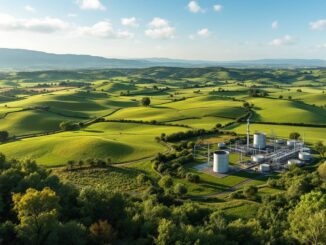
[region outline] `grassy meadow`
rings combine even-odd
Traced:
[[[203,68],[199,69],[167,68],[159,67],[143,69],[124,69],[89,71],[55,71],[11,73],[1,75],[0,86],[0,131],[8,131],[11,140],[0,144],[0,150],[10,158],[35,160],[39,164],[50,168],[67,166],[67,162],[91,159],[111,159],[114,166],[106,168],[88,168],[72,171],[66,171],[62,168],[55,168],[54,173],[59,175],[62,179],[79,187],[106,185],[114,191],[138,192],[142,187],[134,180],[141,172],[156,182],[161,176],[153,169],[151,159],[158,153],[171,153],[171,146],[158,142],[155,138],[161,135],[200,129],[210,130],[219,124],[223,130],[244,134],[246,129],[245,123],[237,122],[248,113],[243,103],[248,102],[252,107],[251,129],[286,138],[293,131],[299,132],[309,144],[321,141],[326,142],[326,95],[326,70],[291,70]],[[175,183],[182,183],[188,188],[188,196],[202,196],[218,194],[255,176],[242,173],[235,173],[223,178],[217,178],[209,174],[196,171],[191,164],[186,165],[186,170],[199,175],[201,183],[193,183],[183,179],[174,178]],[[244,212],[244,216],[251,216],[256,207],[254,202],[237,202],[227,205],[222,203],[218,204],[222,209],[239,217]],[[69,122],[81,125],[78,129],[61,132],[60,127],[61,122]],[[215,142],[214,135],[192,139],[196,141]],[[149,106],[143,106],[141,102],[143,97],[149,97],[151,102]],[[262,96],[253,96],[249,93],[253,90],[266,93]],[[253,185],[263,185],[267,180],[252,180]],[[261,188],[261,195],[272,190]],[[232,156],[232,164],[237,161],[237,156]],[[288,126],[289,122],[297,125]]]

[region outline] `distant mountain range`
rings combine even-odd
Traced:
[[[72,69],[95,69],[118,68],[146,68],[159,66],[168,67],[199,67],[208,67],[219,66],[232,68],[295,68],[306,67],[310,68],[319,67],[326,67],[326,60],[316,59],[270,59],[254,60],[232,61],[209,61],[187,60],[159,58],[139,59],[122,59],[106,58],[97,56],[66,54],[56,54],[20,49],[10,49],[0,48],[0,70],[4,71],[9,70],[54,70],[63,69],[67,70]]]

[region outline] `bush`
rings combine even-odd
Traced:
[[[187,189],[183,184],[177,183],[179,184],[176,184],[174,188],[174,192],[177,196],[181,197],[185,195],[187,193]]]
[[[190,182],[197,183],[201,180],[200,179],[199,175],[197,175],[192,173],[188,173],[186,175],[186,179]]]
[[[4,142],[4,141],[8,140],[9,136],[9,133],[6,131],[0,131],[0,142]]]

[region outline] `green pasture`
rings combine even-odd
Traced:
[[[166,151],[165,147],[155,141],[155,137],[164,132],[168,134],[185,130],[184,128],[169,126],[156,126],[131,123],[98,123],[79,131],[66,132],[45,136],[25,139],[0,145],[0,152],[2,152],[11,158],[26,159],[28,158],[36,160],[39,164],[49,166],[60,166],[65,165],[68,160],[73,160],[77,161],[91,158],[104,159],[111,158],[114,163],[125,162],[150,157],[159,152]]]
[[[318,107],[316,107],[295,101],[284,100],[263,98],[254,98],[247,101],[254,104],[254,114],[253,121],[266,122],[289,123],[295,123],[318,124],[326,124],[326,110]]]

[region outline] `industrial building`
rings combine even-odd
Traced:
[[[278,138],[273,133],[270,138],[263,132],[254,132],[251,142],[250,137],[250,122],[248,119],[247,126],[247,130],[246,141],[240,140],[228,145],[223,142],[219,142],[214,148],[217,147],[218,151],[210,151],[211,146],[197,145],[194,148],[194,157],[197,153],[200,157],[205,157],[204,154],[200,155],[199,151],[203,152],[207,148],[207,161],[206,168],[212,169],[214,173],[223,174],[232,171],[236,168],[246,170],[254,170],[262,172],[277,171],[287,169],[292,165],[302,166],[302,165],[310,163],[312,159],[310,148],[305,146],[304,141]],[[235,166],[229,167],[229,154],[235,154],[239,155],[239,161],[235,168]]]

